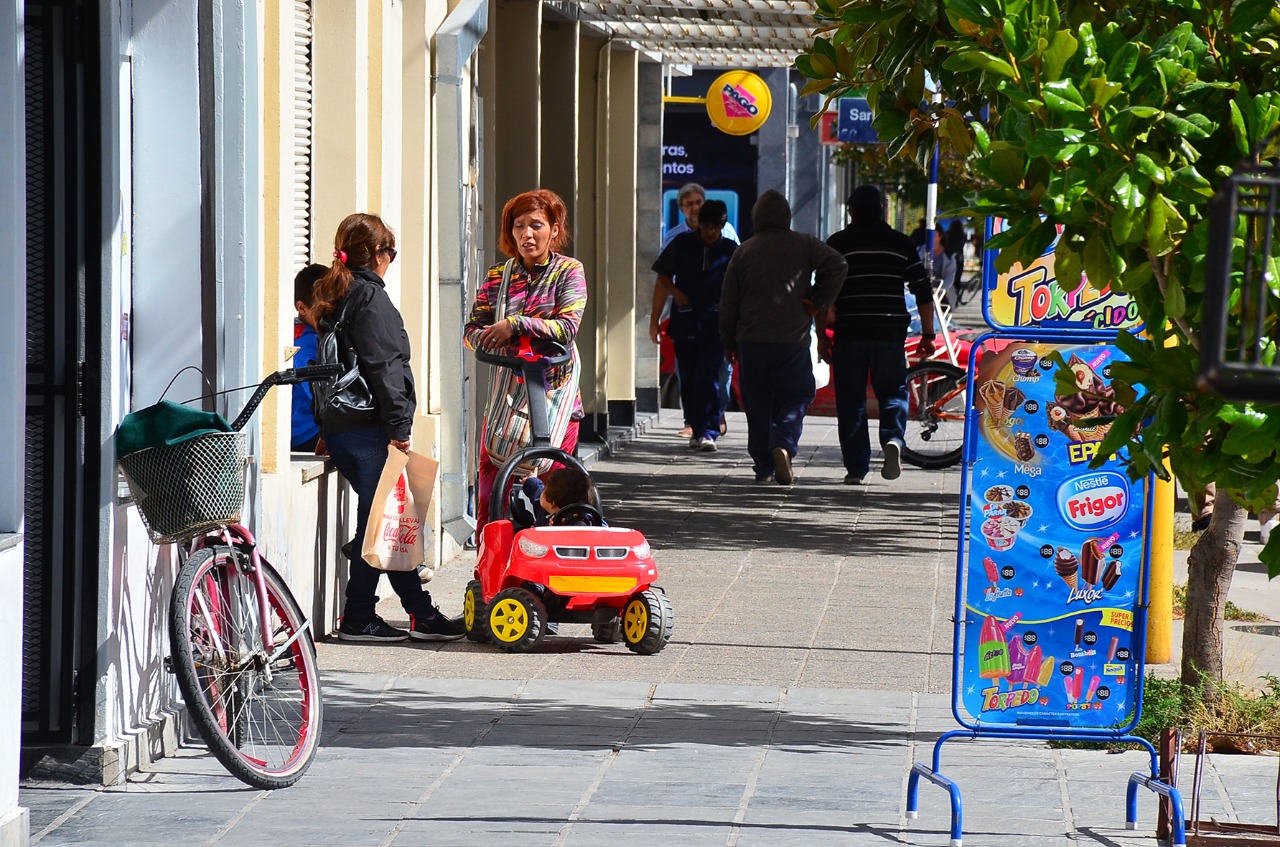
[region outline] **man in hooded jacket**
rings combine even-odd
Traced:
[[[748,445],[757,484],[775,481],[786,486],[793,482],[792,460],[796,455],[807,408],[816,393],[810,349],[813,318],[818,315],[820,336],[825,329],[825,320],[846,276],[846,262],[840,254],[815,237],[791,230],[791,210],[783,194],[771,189],[760,195],[751,212],[755,233],[736,250],[725,274],[720,304],[720,335],[727,353],[738,362],[740,393],[748,425]]]

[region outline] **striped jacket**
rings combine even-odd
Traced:
[[[848,265],[847,275],[835,304],[835,337],[862,340],[904,341],[910,321],[904,295],[904,283],[920,302],[931,302],[932,292],[926,270],[908,236],[893,229],[882,220],[869,224],[854,223],[830,236],[826,242],[843,255]]]
[[[569,347],[573,357],[569,368],[577,369],[581,366],[574,341],[581,323],[587,300],[587,291],[583,266],[577,259],[552,252],[547,263],[535,266],[531,275],[518,260],[514,261],[507,294],[506,318],[513,323],[517,336],[549,339]],[[479,289],[464,331],[464,345],[473,351],[483,330],[495,322],[496,299],[500,291],[505,261],[491,266]],[[565,367],[548,371],[548,380],[552,387],[562,384],[570,375]],[[579,415],[581,407],[580,398],[575,404],[575,416]]]

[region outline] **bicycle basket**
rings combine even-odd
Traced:
[[[163,543],[194,536],[204,531],[239,521],[244,495],[247,434],[239,432],[205,434],[176,445],[143,449],[120,458],[119,463],[152,541]]]

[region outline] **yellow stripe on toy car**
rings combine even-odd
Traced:
[[[632,577],[602,576],[572,576],[552,575],[549,580],[549,586],[554,591],[562,593],[623,593],[634,589],[638,581]]]

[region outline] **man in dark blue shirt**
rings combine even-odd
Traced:
[[[727,218],[727,207],[722,201],[708,200],[698,210],[698,230],[677,235],[664,249],[652,268],[658,275],[658,283],[675,301],[666,333],[673,339],[681,389],[682,405],[692,431],[689,447],[706,452],[715,452],[721,414],[719,392],[724,353],[719,334],[719,302],[725,270],[737,244],[722,235]]]

